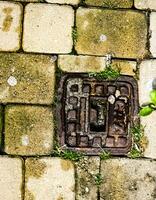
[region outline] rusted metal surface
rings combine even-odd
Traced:
[[[132,142],[132,138],[130,133],[130,129],[138,112],[138,99],[137,92],[138,94],[137,84],[134,78],[126,76],[122,76],[114,81],[100,80],[100,81],[94,78],[90,78],[87,74],[67,74],[61,78],[60,84],[58,90],[59,104],[57,108],[58,128],[58,132],[60,144],[64,148],[78,151],[84,153],[88,155],[95,155],[99,154],[102,150],[106,150],[110,152],[114,155],[124,155],[130,150]]]

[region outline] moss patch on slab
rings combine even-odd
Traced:
[[[53,99],[55,80],[55,63],[52,61],[51,56],[39,55],[18,54],[14,53],[12,54],[8,54],[0,53],[0,77],[2,77],[0,80],[0,102],[5,103],[11,102],[16,103],[26,103],[51,104]],[[15,84],[11,85],[8,81],[11,76],[15,80],[17,80]]]
[[[34,106],[8,106],[6,107],[5,118],[5,152],[10,153],[8,154],[25,155],[44,155],[49,154],[52,152],[53,146],[53,117],[51,108],[42,107]]]
[[[96,55],[103,55],[110,54],[116,57],[129,58],[143,58],[147,53],[146,47],[147,37],[147,23],[145,14],[137,11],[125,10],[121,11],[117,10],[109,10],[95,9],[79,8],[77,12],[76,21],[78,38],[77,39],[76,48],[77,52],[81,54]]]
[[[27,159],[26,162],[26,181],[29,177],[33,177],[38,178],[42,177],[42,176],[45,172],[46,168],[46,164],[38,159],[34,159],[35,158],[31,159]]]
[[[85,2],[87,5],[100,6],[108,8],[131,8],[133,4],[133,0],[85,0]]]
[[[28,158],[30,159],[26,159],[26,169],[25,180],[26,184],[25,193],[25,200],[34,200],[36,199],[34,195],[31,191],[29,191],[27,187],[28,179],[31,178],[35,178],[37,179],[42,177],[46,171],[47,166],[46,165],[43,161],[39,161],[41,160],[36,158]]]

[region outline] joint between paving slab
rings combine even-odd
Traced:
[[[78,55],[78,54],[75,48],[75,44],[77,41],[76,40],[78,39],[74,37],[76,36],[77,37],[77,35],[74,34],[77,34],[76,17],[76,15],[77,7],[73,7],[74,13],[74,24],[72,28],[72,39],[73,43],[71,52],[68,54],[63,54],[66,55]],[[60,55],[62,54],[57,54]]]
[[[4,141],[5,133],[4,135],[5,131],[5,106],[2,104],[1,103],[2,107],[2,127],[1,140],[1,153],[0,151],[1,155],[4,151]]]
[[[100,186],[101,185],[97,186],[97,200],[100,200]],[[99,173],[101,176],[101,159],[100,157],[99,168]],[[103,178],[102,176],[102,180],[103,182]]]
[[[25,164],[25,158],[22,157],[22,183],[21,190],[22,200],[26,199],[25,198],[25,171],[26,173]]]
[[[54,104],[45,104],[35,103],[37,104],[33,103],[13,103],[15,102],[11,103],[10,102],[6,103],[1,103],[2,105],[9,106],[29,106],[42,107],[52,108],[52,105]]]
[[[77,195],[76,195],[78,192],[78,174],[76,165],[74,163],[75,172],[74,170],[75,175],[74,173],[75,181],[75,200],[79,200],[77,198]]]
[[[152,53],[150,51],[150,40],[151,36],[150,23],[150,16],[151,12],[152,11],[148,10],[147,15],[147,29],[148,27],[147,34],[147,41],[146,45],[148,52],[149,56],[148,54],[148,58],[152,58]]]
[[[25,3],[22,4],[23,8],[22,16],[21,23],[21,34],[20,43],[20,47],[19,52],[23,52],[23,41],[24,27],[24,23],[25,11],[25,7],[28,3],[23,2]]]

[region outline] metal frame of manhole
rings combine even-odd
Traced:
[[[125,76],[121,76],[116,80],[98,80],[95,78],[91,77],[87,74],[71,73],[67,73],[61,77],[58,90],[58,104],[56,109],[57,121],[58,125],[57,129],[57,133],[59,137],[60,146],[64,149],[68,149],[84,153],[86,155],[97,155],[103,151],[101,150],[109,151],[113,155],[125,155],[130,150],[132,143],[132,137],[130,133],[130,128],[132,127],[138,112],[138,90],[137,81],[133,77]]]

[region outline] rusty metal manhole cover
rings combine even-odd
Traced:
[[[132,141],[131,135],[129,130],[133,123],[134,117],[138,114],[138,109],[137,84],[134,78],[126,76],[122,76],[115,81],[99,80],[94,78],[90,78],[87,74],[67,74],[61,78],[61,79],[58,91],[59,101],[59,105],[57,108],[57,113],[59,124],[58,130],[60,145],[67,149],[74,150],[87,154],[92,155],[96,155],[101,152],[102,149],[110,151],[114,155],[124,155],[130,150]]]

